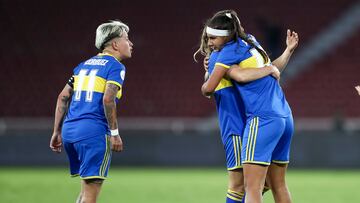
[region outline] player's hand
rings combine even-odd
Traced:
[[[201,89],[202,95],[209,99],[211,98],[213,94],[211,94],[207,95],[204,90],[207,84],[207,81],[204,81],[206,82],[202,85]]]
[[[280,80],[280,78],[281,74],[279,70],[276,66],[272,65],[271,65],[267,67],[270,67],[271,71],[271,74],[275,79]]]
[[[299,41],[299,38],[297,33],[288,29],[287,31],[287,35],[286,42],[287,48],[290,52],[291,53],[295,50],[298,45]]]
[[[360,85],[356,85],[358,86],[355,86],[355,88],[360,96]]]
[[[203,61],[203,65],[206,72],[208,71],[209,57],[210,56],[206,56]]]
[[[119,152],[123,151],[123,143],[121,138],[118,134],[118,136],[110,136],[111,148],[112,151]]]
[[[50,142],[50,146],[51,150],[57,153],[60,153],[62,150],[62,140],[61,133],[54,132],[51,138]]]

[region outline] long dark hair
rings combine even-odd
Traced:
[[[207,36],[205,31],[207,26],[213,28],[213,29],[228,30],[230,31],[230,40],[237,41],[239,37],[251,46],[251,47],[255,48],[263,57],[266,64],[268,62],[269,58],[267,54],[261,47],[256,45],[254,40],[249,35],[245,33],[237,14],[234,10],[224,10],[216,13],[206,23],[203,30],[199,49],[194,53],[194,60],[197,61],[196,56],[199,52],[203,55],[208,55],[211,51],[207,44]]]

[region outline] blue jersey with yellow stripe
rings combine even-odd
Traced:
[[[241,98],[238,92],[234,87],[232,82],[228,79],[222,78],[214,93],[214,98],[215,98],[218,115],[219,125],[223,143],[225,143],[226,138],[231,135],[242,135],[244,129],[245,123],[245,115],[244,106]],[[216,51],[213,51],[210,56],[209,60],[208,69],[210,75],[213,71],[215,66],[215,62],[216,62],[220,52]]]
[[[100,54],[83,62],[76,67],[73,72],[74,78],[74,91],[68,112],[65,118],[62,130],[62,135],[63,139],[69,142],[74,142],[96,136],[103,136],[109,132],[108,125],[104,110],[103,101],[103,97],[107,82],[108,83],[112,83],[120,87],[116,101],[121,98],[122,90],[125,74],[125,66],[115,58],[113,56],[106,54]]]
[[[266,77],[247,83],[240,83],[234,82],[234,84],[240,94],[245,106],[246,115],[247,117],[262,116],[275,116],[286,117],[291,114],[290,108],[278,81],[273,76],[266,76]],[[217,59],[216,65],[222,66],[228,68],[234,64],[238,64],[242,68],[260,68],[271,63],[269,58],[264,59],[264,57],[253,47],[238,37],[238,40],[229,42],[222,48]],[[262,49],[253,36],[249,35],[249,37],[254,41],[256,46]]]

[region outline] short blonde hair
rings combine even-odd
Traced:
[[[107,42],[116,37],[121,37],[125,31],[127,34],[129,31],[129,27],[125,24],[120,21],[116,20],[118,21],[111,21],[107,23],[102,23],[104,24],[99,25],[96,31],[95,47],[100,50],[102,51],[106,46]]]

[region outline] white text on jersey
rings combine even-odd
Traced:
[[[105,66],[108,61],[109,60],[101,59],[90,59],[84,62],[86,63],[83,64],[88,65],[96,65]]]

